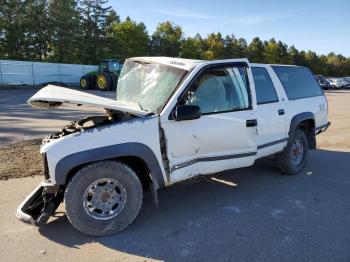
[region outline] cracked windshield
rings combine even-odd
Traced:
[[[129,60],[126,60],[122,71],[118,81],[117,96],[117,101],[130,103],[137,103],[142,110],[154,113],[158,113],[162,108],[183,77],[187,72],[184,70],[169,66],[156,63],[148,63]]]

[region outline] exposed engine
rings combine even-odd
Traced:
[[[111,110],[107,110],[107,115],[92,116],[86,117],[80,120],[71,122],[58,131],[52,133],[43,139],[42,144],[46,144],[52,140],[60,138],[71,134],[80,132],[84,130],[92,129],[93,128],[111,124],[118,122],[124,121],[131,118],[135,117],[135,116],[119,111]]]

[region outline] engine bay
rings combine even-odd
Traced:
[[[94,128],[112,124],[128,120],[136,117],[136,116],[123,112],[114,110],[110,110],[106,109],[106,115],[98,115],[85,117],[77,121],[73,121],[66,125],[61,129],[48,135],[48,136],[43,139],[42,144],[46,144],[52,140],[56,139],[75,133]]]

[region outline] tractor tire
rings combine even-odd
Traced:
[[[90,79],[91,87],[90,89],[96,89],[97,87],[97,76],[95,75],[90,75]]]
[[[97,76],[97,85],[99,90],[104,91],[108,91],[112,89],[112,80],[109,73],[105,72],[103,72]]]
[[[112,81],[112,86],[111,91],[115,91],[117,87],[117,83],[118,79],[117,78],[114,74],[110,74],[110,77]]]
[[[81,89],[87,90],[92,88],[91,77],[90,75],[84,75],[86,76],[82,76],[80,79],[80,85]]]

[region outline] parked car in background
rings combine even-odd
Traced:
[[[328,78],[327,80],[329,81],[332,87],[332,88],[337,89],[343,88],[342,87],[342,82],[340,78]]]
[[[322,88],[323,89],[325,90],[332,89],[332,87],[330,83],[326,78],[321,75],[315,75],[315,77],[317,81]]]
[[[341,83],[342,81],[342,88],[349,89],[350,89],[350,77],[346,77],[342,78]]]

